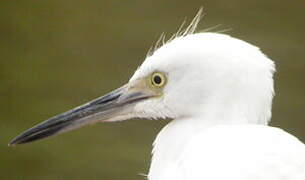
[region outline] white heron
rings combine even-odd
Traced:
[[[87,124],[106,121],[118,121],[133,118],[158,119],[171,118],[171,122],[163,128],[154,141],[152,161],[148,175],[148,180],[288,180],[305,180],[305,145],[293,136],[278,128],[267,126],[271,116],[272,99],[274,94],[273,85],[273,75],[275,68],[273,61],[267,57],[256,47],[244,41],[223,34],[206,32],[194,33],[201,16],[200,10],[193,21],[185,30],[181,30],[169,41],[162,44],[150,53],[126,85],[106,95],[67,112],[54,117],[26,131],[14,139],[9,145],[22,144],[77,128]]]

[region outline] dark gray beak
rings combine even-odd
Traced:
[[[132,88],[127,85],[124,86],[115,90],[108,94],[69,111],[58,115],[47,120],[27,130],[12,140],[9,144],[10,146],[27,143],[55,135],[75,129],[83,126],[88,124],[92,124],[101,121],[111,121],[122,120],[132,118],[132,113],[134,104],[138,102],[153,96],[149,92],[145,92],[145,90],[137,88]]]

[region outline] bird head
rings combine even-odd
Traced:
[[[203,32],[204,33],[185,33],[165,43],[147,56],[143,63],[130,79],[128,83],[104,96],[98,98],[81,106],[51,118],[31,128],[12,140],[11,145],[26,143],[72,130],[88,124],[93,124],[97,122],[114,121],[119,121],[134,118],[157,119],[187,119],[191,118],[200,119],[212,123],[216,121],[226,122],[243,121],[249,123],[258,123],[265,124],[269,121],[271,114],[271,105],[273,94],[273,80],[274,64],[256,47],[245,42],[223,34]],[[193,31],[194,27],[190,27],[187,31]]]

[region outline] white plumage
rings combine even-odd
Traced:
[[[305,176],[305,170],[304,146],[299,140],[280,129],[261,125],[217,125],[193,134],[186,142],[180,144],[179,151],[176,155],[171,147],[167,146],[167,152],[155,152],[149,176],[149,180],[196,180],[200,179],[217,180],[230,179],[239,180],[304,180]]]
[[[271,116],[271,110],[273,94],[273,74],[275,70],[274,63],[261,52],[258,48],[243,41],[223,34],[205,32],[201,33],[194,33],[201,16],[200,11],[191,24],[185,31],[179,31],[169,42],[159,45],[148,56],[126,85],[115,91],[75,109],[54,117],[30,129],[13,140],[10,145],[25,143],[80,127],[84,125],[101,121],[117,121],[136,117],[152,119],[160,119],[169,118],[173,120],[161,130],[154,143],[152,160],[148,176],[148,180],[305,180],[305,145],[296,138],[280,129],[267,126]]]
[[[164,90],[164,98],[141,103],[136,106],[139,110],[148,109],[143,117],[149,118],[153,117],[157,118],[168,117],[173,119],[158,135],[155,141],[154,146],[152,162],[148,176],[150,180],[220,180],[224,179],[245,180],[282,180],[286,179],[301,180],[305,179],[305,145],[291,135],[279,129],[267,126],[271,116],[271,106],[273,94],[273,82],[272,77],[274,70],[273,62],[260,52],[259,49],[243,41],[224,35],[213,33],[200,33],[178,38],[163,46],[147,59],[135,74],[131,81],[156,70],[166,72],[168,76],[168,83]]]

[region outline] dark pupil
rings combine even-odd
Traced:
[[[155,76],[153,79],[156,84],[160,84],[162,81],[161,77],[159,76]]]

